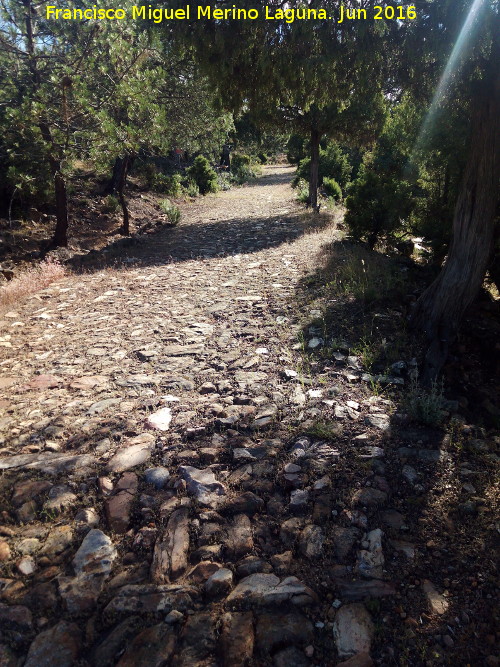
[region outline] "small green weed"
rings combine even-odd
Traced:
[[[352,246],[335,253],[331,261],[330,280],[327,285],[328,290],[335,296],[353,298],[367,304],[386,298],[390,295],[396,297],[404,290],[404,280],[402,274],[395,271],[385,257],[368,252],[363,247]]]
[[[179,208],[167,199],[165,199],[160,202],[160,206],[161,210],[165,213],[169,221],[172,225],[176,225],[179,223],[181,216],[181,212]]]
[[[438,426],[443,420],[444,415],[443,410],[443,403],[444,399],[442,382],[433,381],[429,390],[422,387],[418,384],[418,379],[413,379],[406,401],[406,410],[411,420],[429,426]]]
[[[366,338],[364,338],[357,343],[351,350],[351,354],[358,356],[363,366],[366,370],[370,371],[376,358],[378,353],[377,346],[374,342]]]
[[[303,179],[299,179],[296,184],[297,192],[297,198],[299,202],[304,203],[308,203],[309,199],[309,194],[308,183]]]
[[[306,435],[319,439],[332,441],[339,437],[341,433],[341,429],[340,425],[335,422],[323,421],[319,421],[311,427],[306,431]]]
[[[118,210],[119,204],[119,200],[113,195],[108,195],[105,199],[101,207],[101,213],[114,213]]]

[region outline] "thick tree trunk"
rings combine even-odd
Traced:
[[[54,175],[55,200],[56,206],[56,226],[52,242],[55,247],[66,247],[68,244],[68,239],[67,235],[68,229],[68,208],[66,184],[64,178],[59,170]]]
[[[118,196],[123,214],[123,232],[126,236],[130,234],[130,218],[124,192],[128,171],[131,160],[131,156],[126,154],[122,161],[120,175],[117,187]]]
[[[482,93],[476,101],[477,111],[473,119],[471,146],[461,191],[456,204],[453,226],[453,235],[446,262],[440,274],[421,296],[416,305],[411,321],[413,326],[424,331],[430,343],[426,358],[423,379],[427,384],[437,376],[447,357],[449,346],[455,339],[460,321],[467,307],[472,303],[482,284],[491,254],[500,172],[500,69],[491,78],[487,77]]]
[[[312,127],[310,135],[311,153],[309,188],[309,202],[311,207],[316,211],[318,206],[317,200],[318,184],[319,162],[320,138],[320,132],[316,127]]]

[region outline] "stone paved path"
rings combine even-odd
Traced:
[[[367,665],[375,626],[362,600],[394,598],[396,586],[385,568],[383,539],[405,529],[404,516],[392,508],[380,450],[370,446],[372,433],[383,434],[388,427],[387,403],[357,385],[355,402],[348,380],[359,375],[357,359],[338,354],[337,364],[318,377],[302,369],[302,347],[319,345],[321,332],[312,331],[303,344],[297,339],[303,323],[316,315],[297,308],[297,281],[314,266],[320,247],[335,235],[323,217],[314,226],[293,201],[290,167],[268,167],[256,184],[199,200],[189,207],[179,228],[165,230],[123,251],[120,266],[65,278],[2,317],[0,377],[1,434],[0,621],[0,664],[5,665],[144,665],[276,665],[281,667],[340,664]],[[443,614],[448,603],[428,581],[427,594],[434,614]],[[400,539],[391,544],[394,558],[411,559],[413,545]],[[358,472],[338,472],[342,462],[355,460]],[[313,431],[317,422],[330,424],[328,432]]]

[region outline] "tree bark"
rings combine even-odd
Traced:
[[[456,205],[453,224],[453,235],[445,265],[436,279],[419,298],[411,319],[411,325],[424,331],[430,343],[424,366],[423,381],[427,384],[436,378],[446,360],[450,344],[455,340],[460,321],[467,307],[472,303],[483,283],[491,253],[500,174],[500,69],[485,78],[482,93],[476,99],[477,110],[474,116],[470,150],[461,190]]]
[[[130,234],[130,218],[126,200],[124,194],[124,190],[129,167],[131,159],[130,155],[126,154],[123,159],[121,165],[121,169],[117,187],[118,198],[123,212],[123,232],[126,236]]]
[[[319,162],[320,138],[320,132],[314,125],[311,129],[310,137],[311,149],[310,173],[309,186],[309,202],[311,207],[315,210],[317,210],[318,204],[317,200],[318,184]]]
[[[116,192],[118,188],[118,185],[122,169],[123,158],[117,157],[113,165],[112,175],[105,189],[103,195],[112,194]]]
[[[68,205],[66,183],[61,171],[61,162],[56,153],[57,149],[53,141],[51,130],[46,122],[39,122],[39,127],[41,134],[49,149],[49,162],[50,168],[54,181],[54,186],[56,210],[56,227],[52,241],[53,246],[58,247],[66,247],[68,243],[67,234],[69,221],[68,220]]]
[[[55,200],[56,206],[56,226],[52,242],[55,247],[67,247],[68,243],[68,239],[67,235],[68,229],[68,216],[67,193],[65,180],[60,171],[58,170],[54,175]]]

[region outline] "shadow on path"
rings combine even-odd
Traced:
[[[190,211],[195,220],[174,227],[164,226],[146,236],[118,239],[100,251],[92,251],[87,255],[72,258],[68,263],[75,271],[87,271],[99,270],[119,264],[130,264],[141,266],[176,263],[196,259],[205,259],[240,254],[247,254],[289,243],[302,236],[323,229],[331,224],[331,216],[306,212],[300,209],[281,214],[277,212],[273,213],[271,209],[280,208],[277,201],[269,203],[270,215],[251,215],[243,217],[230,217],[207,221],[205,217],[219,214],[217,204],[213,210],[200,210],[198,219],[195,211]],[[288,180],[288,175],[276,175],[281,183]],[[261,207],[266,204],[265,200],[257,204]],[[229,209],[232,202],[225,202]],[[283,201],[283,207],[291,203]]]

